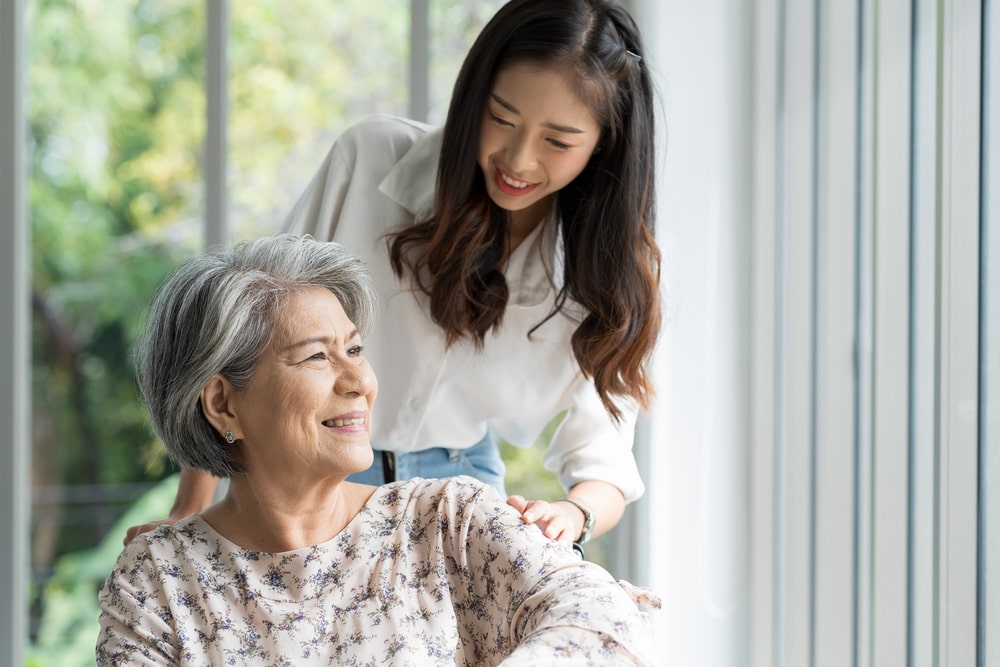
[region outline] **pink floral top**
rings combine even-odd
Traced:
[[[650,664],[649,622],[637,603],[658,608],[658,598],[613,578],[602,568],[579,559],[572,551],[544,537],[537,527],[526,525],[495,491],[468,477],[439,480],[416,479],[380,487],[349,525],[329,542],[284,553],[253,552],[228,541],[197,515],[138,537],[124,549],[100,593],[101,615],[97,654],[98,665],[549,665],[563,660],[580,665]]]

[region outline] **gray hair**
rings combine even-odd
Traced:
[[[215,250],[185,262],[160,286],[150,306],[147,322],[135,346],[138,386],[154,428],[177,463],[225,478],[245,469],[231,454],[224,440],[204,416],[199,395],[212,377],[219,373],[239,389],[248,386],[260,356],[270,342],[279,312],[292,294],[310,287],[324,287],[335,295],[362,336],[370,332],[377,315],[377,294],[363,262],[338,244],[285,234],[237,244],[229,251]]]

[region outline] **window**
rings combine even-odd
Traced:
[[[26,119],[31,130],[26,202],[32,231],[31,264],[31,549],[27,657],[36,666],[92,663],[97,620],[96,589],[119,550],[125,525],[166,515],[177,479],[159,444],[152,439],[135,395],[129,351],[143,307],[156,285],[181,258],[201,248],[217,216],[225,218],[217,237],[244,238],[275,231],[337,134],[350,123],[370,113],[408,114],[411,98],[422,97],[428,121],[442,122],[451,84],[470,41],[499,5],[499,0],[415,2],[396,0],[315,3],[304,0],[270,0],[251,3],[53,0],[24,2]],[[425,92],[411,86],[410,51],[423,51]],[[427,26],[425,32],[411,42],[411,24]]]

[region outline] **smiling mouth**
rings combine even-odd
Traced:
[[[499,172],[502,180],[509,185],[520,189],[526,187],[531,184],[528,182],[520,181],[512,178],[508,176],[503,172]]]
[[[333,419],[322,422],[324,426],[333,427],[354,426],[366,424],[366,418],[352,418],[350,419]]]
[[[505,194],[512,196],[521,196],[530,192],[538,186],[538,184],[519,180],[508,175],[500,169],[495,169],[496,176],[495,181],[499,189]]]

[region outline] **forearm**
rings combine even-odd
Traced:
[[[204,471],[187,468],[183,468],[181,472],[178,487],[173,506],[170,511],[170,518],[179,519],[202,511],[211,505],[219,479]]]
[[[595,538],[605,533],[617,525],[624,513],[626,504],[624,497],[619,489],[610,483],[596,480],[588,480],[575,485],[566,496],[578,500],[594,512],[596,521],[594,530],[591,538]],[[583,526],[583,516],[581,511],[581,531]]]
[[[578,562],[577,567],[557,569],[525,599],[512,620],[513,639],[517,647],[502,665],[529,665],[558,663],[560,657],[573,664],[609,665],[614,664],[644,665],[652,663],[651,619],[639,606],[629,590],[612,581],[607,573],[590,563]]]

